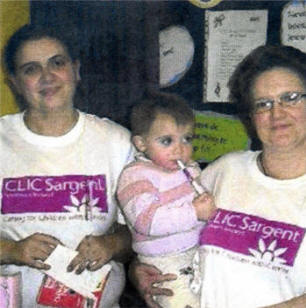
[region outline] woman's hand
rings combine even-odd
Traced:
[[[173,295],[173,291],[169,289],[154,286],[154,284],[166,281],[174,280],[178,277],[174,274],[162,274],[162,272],[154,266],[141,263],[135,261],[130,264],[129,271],[129,277],[131,281],[135,287],[139,292],[146,302],[150,308],[161,308],[161,306],[154,301],[154,296],[158,295],[171,296]]]
[[[88,235],[81,241],[77,248],[77,250],[79,253],[71,262],[67,269],[69,271],[75,270],[76,274],[80,274],[86,269],[91,270],[89,271],[94,271],[98,269],[111,260],[113,255],[112,251],[112,247],[110,247],[110,243],[107,235],[102,235],[98,236]]]
[[[98,269],[111,260],[114,260],[120,262],[126,262],[130,257],[132,253],[131,246],[131,236],[127,226],[115,223],[113,226],[113,231],[108,234],[96,236],[90,235],[86,236],[80,243],[77,248],[79,254],[72,260],[67,269],[67,271],[74,271],[75,269],[76,274],[80,274],[86,269],[93,271]]]
[[[1,258],[4,264],[26,265],[33,268],[45,270],[51,269],[49,265],[44,263],[48,256],[50,255],[57,245],[61,243],[59,240],[49,235],[44,234],[40,233],[36,233],[21,240],[16,242],[3,240],[1,247],[5,247],[1,253],[3,255]]]

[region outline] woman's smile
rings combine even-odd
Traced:
[[[49,98],[54,96],[60,89],[60,87],[47,87],[49,88],[45,88],[39,91],[40,95],[46,98]]]

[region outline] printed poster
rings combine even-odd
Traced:
[[[249,149],[250,145],[250,140],[244,127],[240,120],[233,116],[220,114],[218,113],[207,111],[209,112],[195,112],[195,119],[196,119],[193,143],[193,147],[194,151],[193,155],[193,159],[202,162],[210,162],[222,155],[232,151],[245,150]]]
[[[250,51],[257,47],[266,43],[267,33],[267,28],[268,10],[240,10],[218,11],[208,11],[205,12],[206,40],[204,64],[204,91],[203,102],[228,102],[228,96],[229,92],[227,86],[228,80],[236,66]]]
[[[281,32],[281,41],[283,45],[287,45],[292,46],[299,49],[304,52],[306,52],[306,0],[302,1],[294,1],[285,6],[282,13]]]

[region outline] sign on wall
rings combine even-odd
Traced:
[[[195,126],[195,133],[193,141],[193,145],[194,151],[193,158],[198,161],[203,162],[210,162],[222,155],[232,151],[245,150],[249,148],[250,142],[248,136],[244,127],[240,120],[232,116],[217,113],[208,111],[209,112],[195,112],[196,123]]]
[[[293,1],[286,5],[282,12],[281,33],[281,41],[283,45],[287,45],[295,47],[299,49],[304,52],[306,52],[306,0],[301,1]]]
[[[30,3],[26,0],[22,1],[14,0],[2,0],[0,3],[0,12],[1,16],[0,21],[0,34],[1,42],[0,40],[1,49],[4,47],[9,37],[20,27],[25,24],[29,22],[29,17]],[[17,105],[14,97],[9,87],[5,82],[5,78],[6,78],[1,66],[0,67],[0,115],[3,115],[17,112],[19,109]]]
[[[204,67],[203,102],[228,102],[228,96],[229,92],[227,86],[228,80],[238,63],[252,50],[258,46],[266,44],[267,32],[267,26],[268,10],[239,10],[217,11],[211,11],[207,10],[205,15],[206,35],[207,39],[206,42],[204,60]]]

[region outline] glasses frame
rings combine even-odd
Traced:
[[[292,92],[286,92],[282,94],[277,98],[279,99],[272,99],[264,98],[256,100],[255,100],[253,105],[252,112],[254,114],[259,114],[267,112],[271,110],[272,110],[273,106],[277,103],[284,108],[293,107],[300,103],[304,97],[305,99],[306,97],[306,93],[294,91]],[[296,98],[290,101],[286,101],[284,97],[287,96],[292,97],[295,93],[296,97]],[[266,105],[262,107],[258,108],[260,109],[255,108],[261,103]]]

